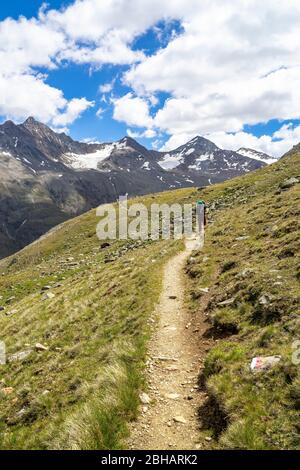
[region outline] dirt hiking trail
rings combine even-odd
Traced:
[[[158,317],[158,325],[152,336],[148,351],[149,355],[147,373],[148,390],[141,394],[141,412],[137,421],[132,424],[128,448],[152,450],[176,449],[183,450],[199,449],[203,446],[199,441],[199,432],[198,409],[205,400],[206,394],[198,390],[198,377],[206,346],[199,341],[207,327],[202,318],[192,320],[188,311],[185,306],[185,287],[184,268],[186,260],[193,250],[203,247],[203,242],[200,238],[186,241],[186,248],[167,263],[164,270],[163,285],[162,293],[155,312]]]

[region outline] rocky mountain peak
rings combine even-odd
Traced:
[[[49,136],[50,134],[54,134],[54,132],[46,125],[36,120],[34,117],[30,116],[23,122],[22,127],[27,129],[30,132],[37,132],[41,133],[41,132],[45,135]]]
[[[147,153],[148,151],[145,147],[140,144],[134,139],[133,138],[128,136],[124,136],[122,139],[117,142],[116,146],[116,150],[120,151],[121,150],[128,149],[126,150],[131,149],[142,154]]]
[[[16,128],[16,124],[12,121],[10,120],[5,121],[2,125],[1,123],[0,127],[4,130],[7,130]]]
[[[38,120],[37,122],[33,116],[29,116],[24,122],[23,124],[26,125],[31,125],[38,124]]]

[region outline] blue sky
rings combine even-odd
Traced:
[[[54,87],[62,89],[66,98],[71,99],[75,96],[84,95],[87,99],[95,101],[95,107],[86,111],[83,116],[68,127],[68,131],[73,138],[78,140],[93,139],[101,141],[115,141],[127,134],[128,127],[125,123],[114,120],[112,107],[100,100],[104,96],[98,91],[100,86],[114,81],[114,95],[121,96],[131,91],[129,87],[123,85],[121,78],[128,66],[112,65],[101,66],[100,70],[95,69],[91,72],[89,65],[79,65],[69,64],[53,71],[48,72],[47,83]],[[160,41],[152,28],[140,35],[133,41],[132,48],[142,50],[148,55],[154,54],[165,42],[173,28],[179,33],[181,29],[180,23],[175,21],[167,25],[161,20],[156,26],[165,30],[165,37]],[[10,3],[0,5],[0,20],[11,17],[17,20],[21,15],[29,18],[36,17],[40,8],[45,2],[41,0],[14,0]],[[71,5],[73,1],[54,0],[46,2],[51,8],[60,9]],[[139,136],[137,140],[148,147],[152,147],[151,140]],[[103,113],[100,120],[96,115],[97,106],[103,108]],[[164,102],[168,95],[160,94],[160,103]],[[166,140],[165,136],[161,136],[162,143]],[[2,120],[6,118],[2,115]]]
[[[104,66],[99,70],[94,70],[91,74],[89,65],[81,66],[70,64],[69,65],[56,70],[49,73],[47,81],[50,85],[62,89],[66,98],[70,99],[74,96],[79,96],[83,94],[90,100],[94,100],[99,107],[103,107],[104,111],[102,118],[100,120],[95,114],[95,109],[90,109],[79,119],[74,122],[69,128],[69,132],[72,137],[79,140],[92,138],[101,141],[113,141],[122,138],[127,132],[127,127],[125,123],[115,121],[112,117],[112,109],[101,102],[101,93],[99,93],[99,86],[111,82],[116,78],[114,90],[116,95],[121,95],[130,91],[128,87],[124,87],[121,82],[120,77],[122,73],[128,67],[112,66],[113,65]],[[44,1],[40,0],[13,0],[10,2],[1,3],[0,8],[0,20],[9,17],[18,19],[20,15],[30,18],[36,16]],[[152,29],[141,35],[135,42],[134,47],[145,50],[149,53],[153,53],[160,47],[160,43]],[[63,8],[74,2],[71,1],[51,0],[46,3],[53,8]],[[141,143],[149,146],[149,139],[138,138]]]
[[[278,156],[300,140],[299,73],[298,55],[295,51],[299,35],[300,10],[295,0],[287,0],[284,6],[267,0],[263,8],[255,9],[261,3],[255,0],[250,7],[238,0],[235,7],[227,0],[219,7],[217,0],[202,3],[194,0],[171,2],[164,0],[124,0],[95,0],[49,1],[46,6],[42,0],[16,0],[2,3],[0,7],[0,63],[0,121],[10,118],[20,123],[29,113],[59,130],[68,132],[75,139],[105,141],[118,140],[128,133],[150,148],[174,148],[198,134],[206,136],[223,148],[251,147]],[[288,11],[294,6],[293,15]]]

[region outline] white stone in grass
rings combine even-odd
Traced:
[[[148,394],[147,394],[143,392],[139,395],[139,396],[141,403],[144,405],[150,404],[151,400]]]

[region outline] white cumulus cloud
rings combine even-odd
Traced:
[[[244,125],[265,122],[271,119],[286,120],[300,118],[300,87],[300,62],[298,50],[300,43],[300,3],[295,0],[288,0],[282,3],[278,0],[252,1],[239,0],[235,1],[203,0],[190,8],[189,2],[182,2],[182,23],[184,27],[184,32],[169,42],[167,46],[133,66],[125,75],[125,81],[140,96],[160,91],[169,93],[170,97],[153,118],[154,125],[171,136],[167,146],[182,143],[188,136],[213,134],[219,136],[229,132],[226,142],[237,141],[243,137],[262,148],[267,148],[276,154],[297,138],[297,133],[293,133],[292,141],[284,136],[285,144],[266,136],[254,140],[243,131]]]
[[[120,98],[113,98],[112,101],[114,106],[113,119],[124,122],[131,126],[134,126],[151,128],[153,124],[152,118],[149,112],[149,106],[148,102],[144,99],[135,96],[131,93],[129,93]]]

